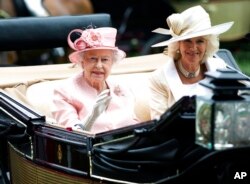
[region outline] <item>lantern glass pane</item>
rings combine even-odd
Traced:
[[[233,101],[229,102],[217,103],[215,109],[215,144],[215,149],[222,149],[230,147],[236,147],[249,146],[250,144],[250,105],[248,101]]]
[[[214,148],[219,150],[222,149],[233,147],[232,140],[232,136],[230,132],[232,127],[233,122],[234,110],[234,103],[230,102],[226,101],[228,102],[216,102],[215,105],[214,131]]]
[[[212,148],[211,137],[211,129],[212,111],[212,105],[211,101],[202,99],[203,98],[197,98],[196,103],[196,143],[203,146],[208,148]]]

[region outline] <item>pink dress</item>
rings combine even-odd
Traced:
[[[83,76],[83,72],[68,79],[54,90],[54,96],[53,103],[52,114],[58,124],[65,126],[65,128],[72,127],[76,124],[81,123],[86,116],[91,112],[97,96],[97,91],[86,82]],[[92,133],[98,133],[131,125],[135,124],[139,122],[134,112],[134,104],[135,100],[133,95],[128,89],[123,87],[119,84],[116,84],[111,81],[107,80],[107,84],[110,90],[110,95],[112,98],[108,107],[106,111],[105,111],[97,118],[90,131]]]

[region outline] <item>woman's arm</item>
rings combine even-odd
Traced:
[[[151,119],[158,119],[166,110],[169,107],[168,102],[169,95],[168,94],[167,87],[163,81],[165,76],[161,74],[161,71],[157,71],[153,73],[149,79],[149,86],[151,94],[150,95],[150,111]]]

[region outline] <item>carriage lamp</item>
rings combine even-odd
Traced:
[[[212,92],[210,96],[196,96],[196,120],[195,125],[196,129],[195,138],[196,144],[200,145],[209,149],[216,150],[221,150],[234,147],[241,147],[250,145],[250,95],[247,94],[250,88],[248,84],[249,80],[247,76],[243,74],[238,71],[231,69],[220,69],[214,72],[206,72],[206,79],[200,82],[200,84],[207,88],[209,88]]]

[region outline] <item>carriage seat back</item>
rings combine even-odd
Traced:
[[[98,27],[103,27],[112,26],[110,14],[101,13],[100,14],[78,15],[73,16],[67,15],[63,16],[39,17],[26,17],[18,18],[0,19],[0,51],[5,51],[28,50],[45,49],[61,47],[68,47],[67,40],[67,36],[70,31],[74,29],[85,28],[91,25]]]

